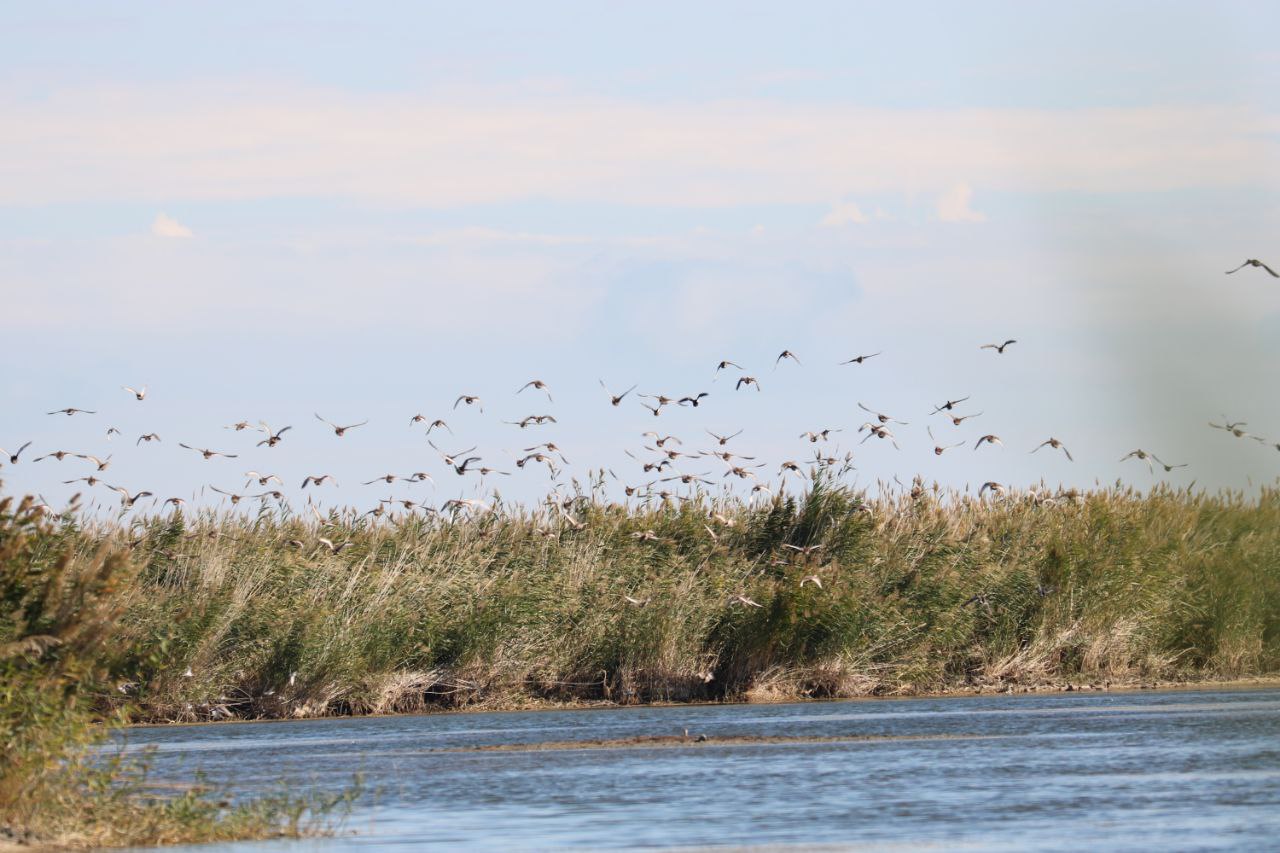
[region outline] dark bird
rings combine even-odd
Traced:
[[[0,449],[0,454],[8,455],[10,464],[17,464],[19,460],[20,455],[31,445],[32,441],[28,441],[20,446],[16,452],[10,454],[2,449]]]
[[[452,409],[456,410],[459,405],[464,403],[469,406],[474,405],[483,413],[483,408],[481,400],[478,396],[463,394],[456,399]]]
[[[978,439],[974,446],[975,450],[985,443],[995,445],[1002,445],[1001,439],[997,436],[993,434],[987,434]]]
[[[1248,259],[1236,268],[1225,272],[1231,274],[1247,266],[1263,269],[1273,277],[1280,278],[1280,274],[1278,274],[1266,264],[1256,259]]]
[[[620,394],[614,396],[602,380],[598,380],[600,385],[610,396],[611,404],[615,407],[619,406],[623,399],[629,394],[634,391],[637,385],[632,386]]]
[[[993,349],[999,354],[1003,354],[1005,348],[1012,344],[1017,343],[1017,339],[1009,339],[1000,344],[986,344],[981,346],[980,349]]]
[[[737,382],[735,386],[735,390],[739,390],[744,385],[754,385],[757,391],[761,390],[760,384],[756,378],[749,376],[742,376]]]
[[[80,413],[96,414],[96,411],[90,410],[85,410],[73,407],[69,407],[63,409],[47,412],[48,415],[63,414],[70,416]]]
[[[876,353],[861,355],[839,363],[840,365],[857,364],[861,364],[866,360],[882,354],[882,352],[876,352]]]
[[[936,406],[931,414],[935,414],[946,411],[948,412],[953,410],[955,405],[966,401],[971,397],[967,396],[966,397],[953,400],[948,399],[943,404]]]
[[[677,401],[679,405],[684,405],[688,404],[694,407],[698,407],[701,399],[710,395],[708,392],[700,392],[695,395],[682,397]]]

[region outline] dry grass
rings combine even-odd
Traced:
[[[703,499],[665,506],[622,506],[579,494],[560,509],[505,507],[473,517],[372,520],[334,514],[325,522],[265,512],[258,516],[198,514],[136,519],[126,525],[69,522],[64,535],[87,560],[105,543],[129,543],[142,570],[127,591],[119,665],[137,674],[129,695],[132,714],[151,721],[418,711],[435,707],[524,707],[537,702],[751,700],[909,693],[961,687],[1242,676],[1280,670],[1280,493],[1270,488],[1256,496],[1114,489],[1053,499],[1032,491],[993,501],[927,490],[872,499],[818,480],[808,493],[755,507]],[[317,540],[353,543],[336,556]],[[741,594],[761,607],[734,602]]]

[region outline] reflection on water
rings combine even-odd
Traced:
[[[417,846],[517,849],[752,845],[833,849],[946,848],[1074,850],[1089,844],[1112,849],[1275,849],[1280,846],[1280,689],[950,698],[751,706],[710,706],[374,718],[134,729],[127,734],[129,749],[155,748],[155,779],[187,779],[196,769],[243,792],[277,790],[282,777],[299,787],[340,790],[362,771],[368,791],[340,839],[233,845],[236,850],[292,851]],[[706,744],[690,747],[478,752],[441,751],[483,745],[675,735],[685,730],[711,736],[881,737],[890,739],[816,743]]]

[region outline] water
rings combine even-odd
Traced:
[[[284,777],[296,787],[338,791],[361,771],[367,788],[339,838],[227,845],[240,851],[326,851],[435,848],[509,849],[741,846],[848,849],[940,848],[1076,850],[1092,844],[1105,849],[1280,849],[1280,689],[992,696],[750,706],[712,706],[399,717],[149,728],[128,731],[130,749],[155,747],[154,779],[187,780],[196,768],[240,791],[275,791]],[[712,736],[880,736],[899,740],[492,752],[440,752],[457,747],[678,734],[685,728]]]

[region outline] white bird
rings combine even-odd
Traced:
[[[143,385],[139,391],[129,386],[122,386],[122,389],[135,396],[138,401],[143,401],[147,394],[147,386]]]

